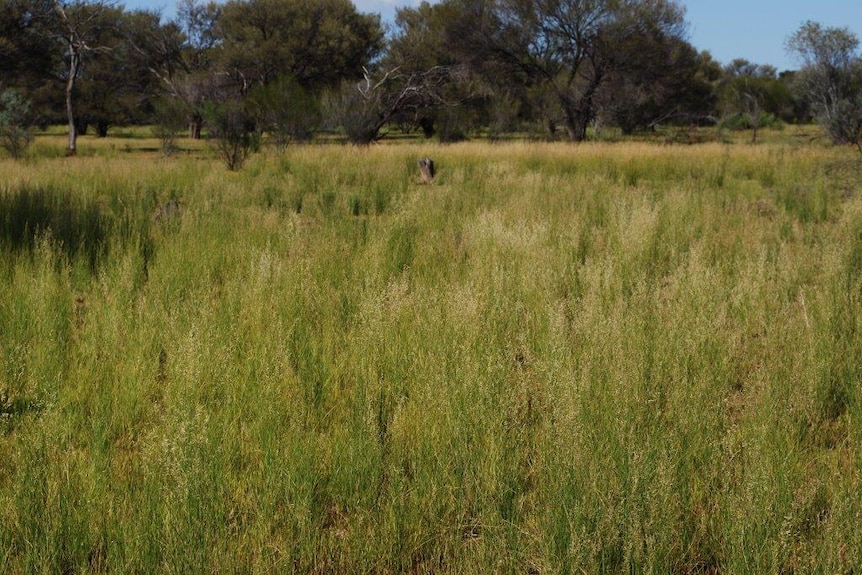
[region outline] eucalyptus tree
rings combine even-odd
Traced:
[[[244,95],[256,85],[267,85],[282,76],[289,76],[307,90],[315,91],[336,86],[344,80],[357,80],[362,78],[363,70],[379,53],[383,46],[383,33],[379,16],[359,13],[350,0],[229,0],[224,6],[215,30],[220,50],[220,66],[231,75],[237,90]]]
[[[424,94],[416,90],[408,101],[393,99],[403,105],[391,114],[390,119],[407,132],[419,127],[428,138],[436,133],[443,139],[449,138],[448,130],[462,131],[464,126],[447,126],[454,117],[463,120],[490,90],[479,74],[471,74],[459,49],[459,43],[451,41],[450,27],[460,16],[458,2],[448,1],[434,4],[424,1],[417,6],[399,8],[396,13],[394,30],[380,68],[387,71],[397,71],[400,82],[392,82],[388,89],[397,93],[409,85],[424,89]]]
[[[600,112],[602,91],[616,77],[634,74],[660,60],[661,52],[644,53],[629,47],[653,48],[644,38],[661,38],[660,46],[683,42],[685,33],[684,8],[671,0],[452,0],[461,3],[462,16],[449,34],[463,46],[462,51],[475,67],[482,68],[493,77],[505,76],[534,87],[536,92],[549,96],[572,142],[586,139],[588,127]]]
[[[862,153],[862,58],[859,54],[859,39],[849,28],[825,27],[815,22],[807,21],[787,40],[786,49],[803,64],[796,77],[798,88],[809,101],[813,112],[818,121],[827,131],[834,142],[856,144]]]
[[[639,130],[650,130],[661,124],[684,124],[699,123],[711,115],[714,101],[712,84],[703,72],[704,56],[686,41],[682,9],[672,3],[644,3],[637,7],[610,32],[615,52],[614,64],[606,80],[599,89],[596,99],[599,121],[620,127],[625,134]]]
[[[71,156],[76,155],[78,133],[75,115],[75,87],[87,59],[93,55],[110,51],[112,46],[103,42],[106,29],[116,26],[116,18],[120,12],[109,0],[36,0],[30,4],[32,17],[41,22],[41,32],[51,45],[63,55],[64,69],[61,75],[64,81],[65,111],[68,124],[68,141],[67,154]]]
[[[161,97],[155,107],[156,123],[162,124],[166,121],[173,126],[179,113],[185,116],[188,124],[190,138],[200,139],[206,105],[215,95],[220,82],[216,55],[219,49],[219,41],[215,35],[215,25],[221,14],[221,5],[203,0],[178,0],[176,19],[162,24],[160,14],[156,12],[139,12],[126,31],[129,43],[159,85],[158,91]],[[167,114],[170,118],[162,117],[165,110],[171,110]]]

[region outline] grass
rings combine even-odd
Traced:
[[[9,573],[632,573],[851,573],[859,570],[862,554],[860,456],[862,221],[857,165],[850,151],[796,142],[790,128],[761,145],[659,146],[651,143],[390,145],[362,148],[322,145],[256,155],[241,173],[230,173],[207,151],[164,159],[138,139],[127,153],[122,139],[109,139],[72,159],[36,154],[24,163],[0,159],[0,213],[21,232],[0,250],[0,572]],[[434,185],[420,186],[416,159],[429,154],[440,168]],[[180,214],[153,221],[150,214],[170,199],[179,200]]]

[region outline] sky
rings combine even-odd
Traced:
[[[811,20],[830,27],[846,27],[862,38],[862,0],[682,0],[687,10],[686,19],[689,26],[689,41],[699,50],[708,50],[718,62],[725,64],[736,58],[743,58],[757,64],[771,64],[780,71],[798,68],[798,63],[785,52],[785,40],[806,21]],[[392,21],[397,6],[416,5],[420,0],[353,0],[360,12],[380,13],[384,21]],[[164,18],[172,18],[175,13],[175,0],[124,0],[128,9],[142,8],[161,9]]]

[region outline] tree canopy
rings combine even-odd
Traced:
[[[801,95],[808,99],[815,115],[835,142],[856,144],[862,150],[862,75],[862,58],[858,52],[859,38],[847,28],[836,28],[824,27],[818,23],[809,21],[803,24],[787,41],[787,50],[801,62],[802,66],[797,78],[796,85]]]
[[[240,124],[269,133],[279,146],[307,138],[321,125],[359,135],[358,140],[374,140],[392,126],[453,140],[476,128],[492,135],[523,129],[544,129],[550,138],[561,132],[573,142],[611,126],[629,134],[668,125],[720,124],[733,128],[754,129],[773,121],[805,121],[812,113],[836,142],[859,142],[862,76],[857,37],[849,30],[807,22],[788,39],[787,49],[799,59],[799,71],[779,73],[774,67],[740,58],[723,65],[689,43],[684,4],[674,0],[446,0],[398,9],[391,27],[385,27],[379,15],[360,13],[350,0],[179,0],[176,17],[167,22],[158,12],[127,9],[111,0],[0,0],[0,89],[13,89],[28,103],[30,121],[41,123],[68,122],[72,154],[77,133],[92,127],[102,136],[111,125],[145,123],[174,127],[183,115],[193,137],[199,137],[209,108],[228,105],[252,116]]]
[[[342,79],[362,78],[362,68],[376,56],[383,47],[383,33],[378,16],[358,13],[350,0],[229,0],[225,5],[215,28],[215,35],[219,42],[221,61],[226,70],[232,74],[242,92],[246,93],[254,84],[266,85],[283,75],[290,75],[306,89],[318,89],[337,85]]]

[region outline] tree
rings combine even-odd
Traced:
[[[859,45],[858,37],[847,28],[827,28],[815,22],[808,21],[787,40],[786,49],[800,61],[802,67],[797,76],[797,87],[810,103],[814,115],[836,144],[855,144],[862,151],[862,60],[857,52]]]
[[[222,13],[222,7],[211,0],[205,3],[197,0],[179,0],[176,25],[181,31],[183,40],[178,53],[180,73],[165,77],[173,94],[183,100],[190,111],[189,126],[191,139],[200,139],[204,116],[204,108],[213,97],[220,83],[215,68],[216,48],[220,41],[217,35],[216,28]],[[175,29],[169,29],[170,39],[175,40]],[[170,52],[169,56],[177,55]]]
[[[201,2],[197,0],[179,0],[176,20],[161,25],[158,13],[141,13],[136,25],[128,30],[130,45],[149,71],[158,81],[163,96],[181,102],[182,106],[171,106],[172,111],[186,109],[190,137],[198,140],[201,136],[205,106],[216,96],[221,83],[215,64],[218,40],[215,34],[215,25],[221,14],[221,6],[213,2]],[[166,103],[159,104],[164,108]]]
[[[100,17],[102,23],[94,33],[94,42],[106,49],[93,52],[82,69],[77,82],[76,111],[79,126],[88,125],[94,126],[99,137],[105,137],[111,125],[126,125],[149,121],[152,114],[152,102],[158,90],[157,79],[150,73],[147,59],[135,48],[134,39],[159,25],[159,14],[152,12],[125,12],[117,7],[102,10]]]
[[[110,50],[109,46],[101,45],[98,40],[106,24],[103,15],[113,7],[107,0],[38,0],[33,13],[45,21],[44,32],[63,53],[66,67],[63,75],[64,79],[65,109],[69,130],[67,154],[71,156],[75,155],[77,150],[77,125],[75,119],[74,90],[86,58],[93,54]]]
[[[479,76],[470,74],[462,56],[450,42],[450,27],[459,17],[459,6],[452,0],[433,5],[423,1],[418,7],[404,7],[397,10],[395,20],[395,29],[380,68],[387,70],[397,70],[403,80],[413,77],[413,82],[434,76],[435,82],[424,82],[424,87],[433,91],[422,98],[413,98],[409,106],[404,106],[393,114],[391,119],[407,132],[420,128],[427,138],[437,133],[443,141],[463,134],[465,118],[476,112],[475,105],[482,100],[476,97],[490,93],[489,87],[480,81]],[[390,87],[400,90],[405,84],[393,83]]]
[[[588,125],[598,116],[600,91],[617,74],[630,74],[634,67],[620,41],[657,33],[667,39],[682,39],[685,28],[683,8],[668,0],[463,0],[463,18],[452,34],[464,47],[473,65],[485,69],[484,76],[509,77],[551,95],[571,141],[580,141],[586,138]]]
[[[338,86],[342,81],[361,78],[363,66],[367,66],[382,47],[383,33],[378,16],[358,13],[351,0],[229,0],[224,6],[215,31],[220,42],[221,64],[226,72],[230,73],[238,93],[247,94],[254,85],[267,85],[283,75],[289,75],[305,89],[311,91]]]
[[[187,125],[188,111],[183,102],[179,99],[168,97],[161,97],[154,101],[153,125],[152,129],[153,135],[161,141],[163,151],[165,155],[172,155],[176,150],[176,140],[178,136]]]
[[[686,41],[681,9],[674,5],[661,2],[647,2],[633,8],[608,30],[615,54],[613,58],[614,64],[606,80],[597,92],[598,119],[621,128],[624,133],[630,134],[637,130],[650,130],[663,123],[684,124],[700,123],[711,114],[714,103],[712,85],[704,69],[709,54],[700,54]]]
[[[57,62],[63,55],[57,51],[44,49],[45,37],[41,21],[34,17],[34,6],[18,0],[0,0],[0,76],[7,86],[13,86],[26,92],[31,92],[41,87],[51,76]]]
[[[358,83],[345,82],[335,97],[329,100],[329,114],[334,125],[342,127],[352,143],[366,145],[383,137],[382,128],[400,116],[415,116],[418,110],[442,104],[440,101],[442,89],[449,81],[451,69],[443,67],[436,67],[423,72],[403,73],[398,68],[374,75],[369,69],[364,70],[365,78]]]
[[[723,125],[732,129],[750,129],[752,133],[751,143],[756,145],[758,133],[760,128],[773,122],[777,116],[772,112],[781,105],[776,98],[776,90],[783,86],[778,82],[776,69],[770,65],[760,65],[739,58],[732,61],[724,68],[722,79],[718,82],[717,91],[719,98],[718,106]]]

